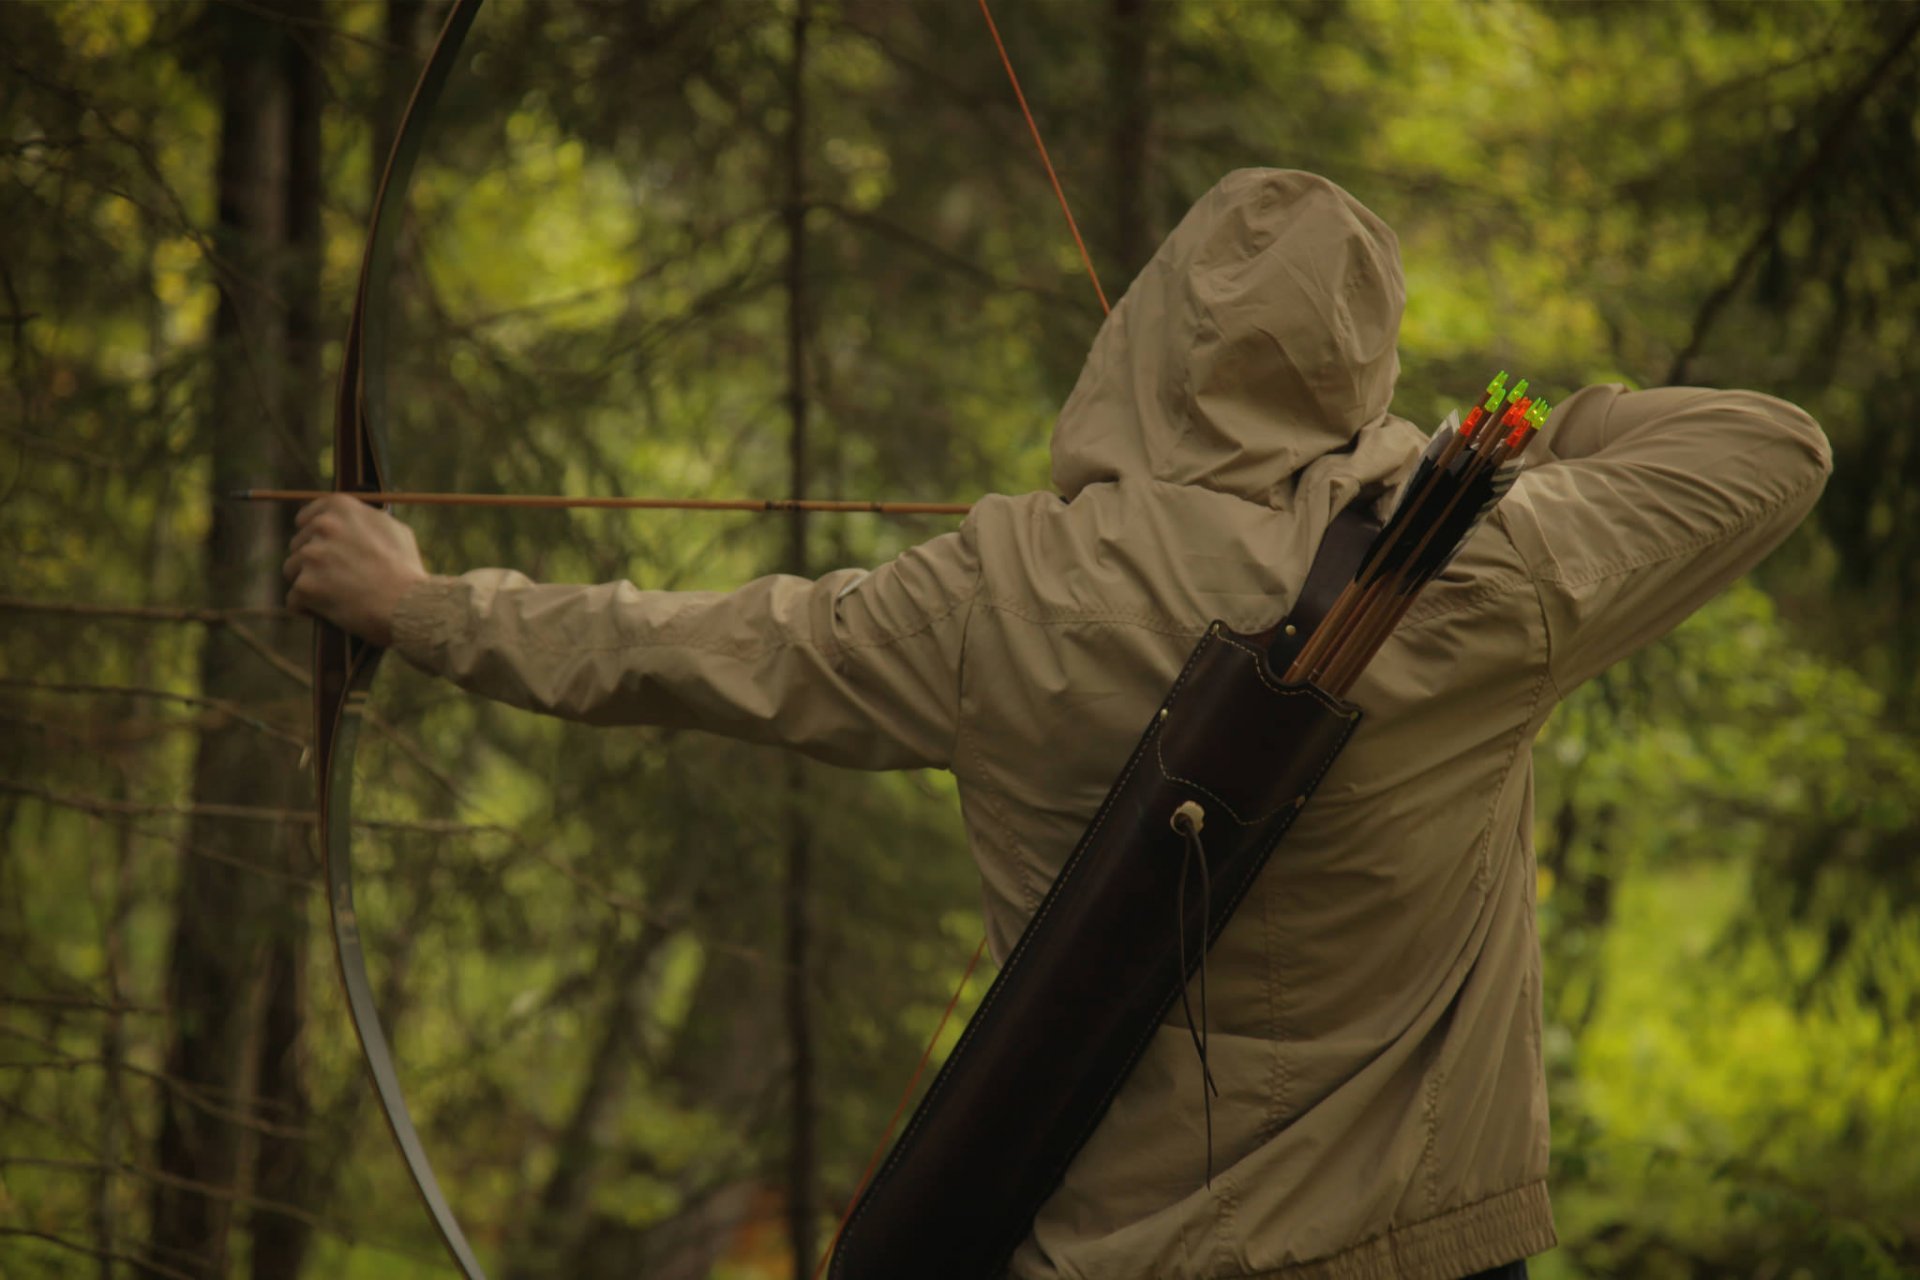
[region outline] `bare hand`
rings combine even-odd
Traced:
[[[335,495],[308,503],[296,516],[297,531],[282,571],[290,584],[288,606],[325,619],[359,637],[384,648],[391,643],[393,612],[410,589],[428,576],[411,530],[392,516],[347,495]]]

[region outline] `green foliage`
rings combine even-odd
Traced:
[[[1828,428],[1839,465],[1816,519],[1756,575],[1658,645],[1573,695],[1541,739],[1538,842],[1560,1250],[1535,1264],[1541,1277],[1920,1276],[1920,746],[1920,453],[1912,359],[1920,153],[1911,6],[1508,3],[1147,4],[1130,28],[1119,7],[1059,0],[1008,6],[999,19],[1111,297],[1194,199],[1230,168],[1271,163],[1327,173],[1396,227],[1409,280],[1398,413],[1433,422],[1500,365],[1538,370],[1554,398],[1588,381],[1751,385],[1804,403]],[[950,778],[805,773],[796,793],[775,753],[697,736],[583,729],[476,704],[390,663],[360,767],[361,914],[415,1110],[455,1201],[488,1257],[539,1263],[557,1170],[590,1186],[561,1243],[618,1275],[678,1265],[724,1278],[786,1275],[777,1198],[787,1131],[782,882],[796,820],[811,833],[824,1220],[849,1191],[980,929]],[[479,492],[778,494],[786,489],[788,2],[502,3],[482,14],[415,183],[390,338],[394,484]],[[254,326],[216,342],[221,300],[268,270],[216,239],[226,8],[132,3],[0,6],[7,77],[0,253],[2,596],[210,608],[207,537],[232,516],[207,491],[235,387],[252,388],[269,484],[324,477],[327,387]],[[138,1253],[171,1026],[197,1012],[162,1009],[182,868],[216,856],[190,807],[201,740],[237,725],[255,735],[262,779],[300,776],[306,694],[295,678],[241,707],[203,703],[204,658],[257,665],[300,628],[268,617],[159,621],[11,609],[0,642],[0,1043],[0,1273],[52,1277],[91,1252]],[[807,64],[806,316],[813,494],[943,499],[1048,486],[1048,430],[1100,319],[972,5],[820,1]],[[263,837],[235,883],[292,885],[309,945],[305,1141],[316,1171],[310,1275],[437,1275],[436,1249],[371,1107],[326,958],[312,849],[281,862]],[[434,568],[508,564],[540,578],[721,590],[785,564],[785,525],[751,517],[423,510],[409,516]],[[270,22],[324,68],[320,340],[333,367],[386,119],[418,65],[377,6],[322,7]],[[950,525],[860,518],[810,527],[812,567],[876,563]],[[1144,48],[1143,78],[1119,75],[1125,49]]]

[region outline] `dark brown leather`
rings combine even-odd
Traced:
[[[1328,529],[1296,602],[1285,619],[1257,637],[1267,644],[1269,665],[1274,671],[1284,673],[1356,572],[1368,548],[1382,528],[1367,512],[1368,502],[1347,507]]]
[[[1196,946],[1182,970],[1176,910],[1186,848],[1170,819],[1184,801],[1204,811],[1203,846],[1213,892],[1186,894],[1185,935],[1213,942],[1356,725],[1361,711],[1308,684],[1283,685],[1267,663],[1270,638],[1303,639],[1352,575],[1378,524],[1351,507],[1329,531],[1297,606],[1281,624],[1258,636],[1239,635],[1216,622],[1203,637],[902,1135],[847,1222],[831,1266],[833,1280],[983,1280],[998,1275],[1124,1080],[1201,957]]]

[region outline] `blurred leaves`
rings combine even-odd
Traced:
[[[1119,246],[1155,242],[1225,170],[1264,163],[1322,171],[1397,229],[1409,284],[1397,413],[1433,422],[1501,365],[1565,390],[1596,380],[1655,386],[1684,350],[1692,382],[1763,388],[1807,406],[1833,438],[1837,471],[1816,517],[1754,577],[1560,708],[1537,749],[1541,924],[1561,1249],[1535,1264],[1540,1277],[1920,1276],[1920,608],[1920,391],[1911,354],[1920,299],[1920,78],[1907,5],[1311,2],[1145,5],[1145,82],[1115,83],[1108,5],[1036,0],[999,17],[1111,295],[1140,267]],[[699,736],[581,729],[478,704],[390,664],[359,777],[367,817],[459,827],[366,832],[362,911],[416,1108],[457,1202],[489,1252],[513,1253],[606,1043],[617,1101],[572,1154],[597,1179],[583,1248],[612,1274],[779,1275],[763,1191],[781,1154],[778,895],[787,812],[772,754]],[[497,3],[482,14],[427,149],[402,246],[391,353],[396,482],[483,492],[777,494],[786,482],[778,135],[786,125],[786,4],[774,0]],[[211,316],[232,264],[210,240],[217,119],[205,5],[0,5],[0,496],[0,595],[221,607],[203,596]],[[972,6],[822,0],[808,88],[816,495],[949,498],[1047,487],[1047,433],[1100,319]],[[100,1057],[102,1002],[154,1009],[182,824],[48,802],[47,795],[179,803],[200,712],[7,685],[0,716],[0,792],[0,1039],[10,1062]],[[950,778],[807,773],[817,844],[825,1186],[845,1195],[980,928]],[[778,565],[783,528],[751,518],[424,510],[410,517],[436,569],[505,563],[539,578],[723,590]],[[24,1068],[0,1074],[0,1218],[84,1241],[101,1206],[137,1219],[144,1191],[137,1169],[113,1176],[104,1201],[85,1178],[3,1162],[83,1152],[116,1122],[134,1142],[151,1130],[162,1019],[124,1016],[130,1072]],[[305,1052],[320,1143],[342,1175],[322,1214],[319,1274],[425,1276],[440,1266],[376,1121],[319,952]],[[327,359],[332,360],[358,258],[383,83],[410,80],[420,52],[389,44],[381,6],[325,6],[297,40],[325,69]],[[0,662],[8,680],[192,693],[202,626],[10,612]],[[816,562],[872,564],[950,526],[859,518],[814,528]],[[5,1238],[0,1272],[53,1276],[77,1254]],[[1121,226],[1117,152],[1144,149],[1143,227]],[[318,478],[329,386],[312,387],[309,419],[262,424],[302,441]],[[305,692],[292,678],[262,722],[300,725]],[[1144,137],[1120,137],[1126,94],[1144,94]],[[291,747],[264,736],[262,767],[297,768]],[[109,954],[129,985],[106,997]]]

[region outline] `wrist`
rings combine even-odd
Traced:
[[[417,667],[435,673],[449,644],[465,627],[469,591],[459,579],[422,572],[411,578],[389,611],[387,646]]]
[[[370,621],[368,640],[384,648],[393,647],[396,619],[406,598],[428,578],[423,570],[397,575],[380,594],[381,602]]]

